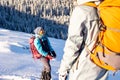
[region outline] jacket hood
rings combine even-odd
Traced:
[[[92,1],[97,2],[102,1],[100,0],[77,0],[77,4],[79,5],[84,3]]]
[[[38,27],[36,28],[35,28],[34,32],[35,34],[39,34],[40,31],[44,29],[42,27]]]

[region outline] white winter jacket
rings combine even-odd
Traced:
[[[97,13],[96,8],[88,6],[83,6],[85,5],[79,6],[81,5],[77,6],[76,6],[71,16],[70,21],[68,32],[68,37],[65,44],[64,50],[64,54],[62,59],[61,62],[59,70],[59,74],[63,74],[63,75],[67,72],[71,71],[71,69],[74,63],[78,57],[79,53],[81,56],[83,55],[82,59],[79,59],[79,61],[82,60],[86,60],[86,57],[88,53],[86,49],[84,48],[81,53],[80,53],[79,49],[80,49],[83,42],[84,40],[85,42],[85,43],[88,47],[90,51],[92,49],[96,39],[95,38],[96,35],[98,31],[99,26],[98,21],[99,23],[99,19]],[[80,76],[73,76],[74,78],[74,80],[80,80],[79,77]],[[80,68],[79,62],[76,67],[77,67],[77,70],[81,69]],[[92,0],[77,0],[79,1],[83,1],[85,2],[90,1]],[[83,2],[79,2],[79,4],[83,3]],[[74,74],[74,72],[71,73]],[[79,73],[76,74],[79,75]],[[98,0],[94,0],[96,1]],[[81,80],[83,80],[82,78]]]

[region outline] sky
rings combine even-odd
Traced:
[[[0,80],[39,80],[41,72],[43,68],[43,67],[42,63],[38,60],[34,60],[32,57],[32,55],[29,48],[29,38],[34,34],[30,34],[22,32],[13,31],[5,29],[0,28]],[[60,64],[60,62],[64,53],[63,50],[65,44],[65,40],[57,39],[48,37],[52,46],[56,53],[57,54],[57,58],[53,60],[52,59],[50,63],[52,67],[52,80],[58,80],[58,71]],[[120,80],[120,71],[116,72],[114,76],[113,73],[114,72],[109,71],[109,73],[108,80]]]

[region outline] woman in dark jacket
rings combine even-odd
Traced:
[[[41,79],[44,80],[50,80],[51,78],[51,71],[50,60],[51,58],[55,58],[56,56],[56,54],[51,46],[51,45],[48,38],[45,36],[45,32],[42,27],[38,27],[34,30],[35,36],[34,44],[36,48],[38,51],[42,56],[40,59],[40,61],[43,63],[44,67],[44,68],[41,75]]]

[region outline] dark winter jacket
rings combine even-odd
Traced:
[[[40,36],[36,34],[36,39],[34,40],[34,44],[38,51],[38,52],[44,56],[47,56],[48,53],[52,51],[53,51],[53,50],[48,39],[45,35]]]

